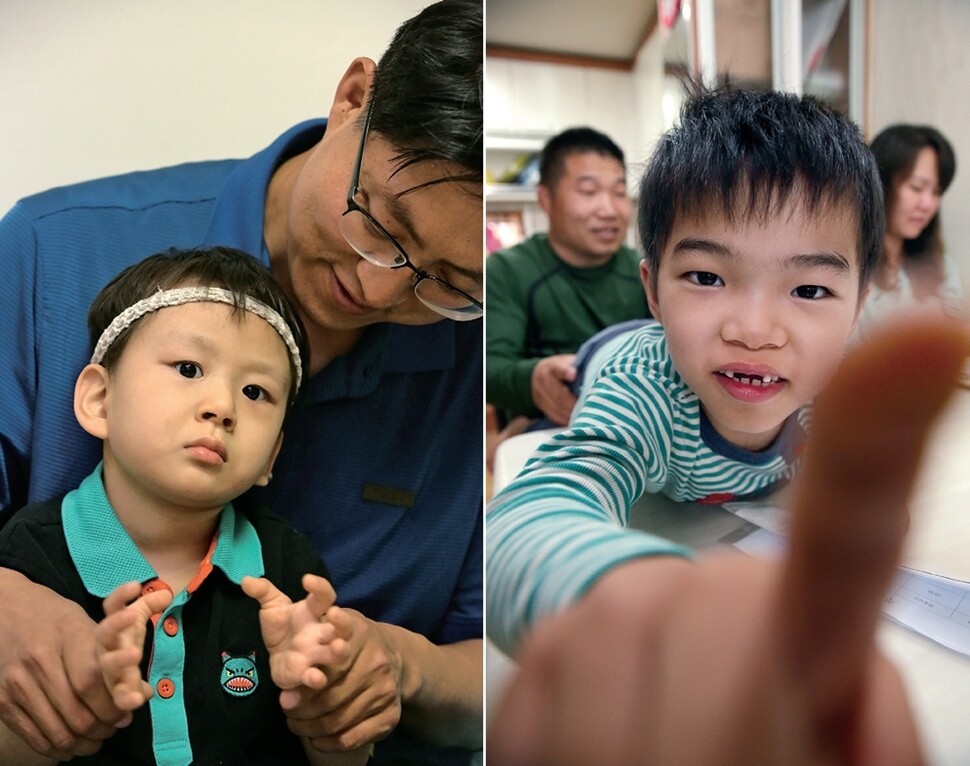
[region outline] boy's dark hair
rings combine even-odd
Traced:
[[[766,220],[794,195],[813,213],[847,206],[856,214],[860,268],[860,294],[865,290],[882,251],[885,223],[882,189],[876,164],[856,125],[831,107],[812,97],[767,90],[739,89],[728,86],[715,90],[695,89],[681,108],[680,123],[661,137],[640,183],[638,224],[643,251],[654,285],[662,252],[678,216],[704,216],[713,208],[732,222],[742,218]]]
[[[278,312],[292,332],[300,351],[301,366],[308,371],[309,353],[303,324],[292,305],[269,270],[244,251],[226,247],[213,247],[204,249],[171,250],[153,255],[123,270],[99,291],[88,312],[88,326],[92,349],[110,323],[127,308],[161,290],[185,286],[217,287],[232,292],[234,300],[233,314],[245,311],[246,301],[251,297]],[[123,331],[107,350],[101,364],[109,370],[117,363],[132,333],[141,321],[136,321]],[[291,385],[290,400],[295,399],[296,369],[290,358]]]
[[[895,202],[893,192],[895,184],[912,174],[919,151],[928,147],[935,151],[938,161],[939,186],[941,193],[946,191],[953,179],[956,169],[955,153],[949,141],[935,128],[925,125],[896,124],[883,129],[871,143],[871,149],[876,159],[882,183],[888,212]],[[904,240],[903,251],[906,256],[919,261],[932,260],[942,255],[943,247],[939,211],[916,238]]]
[[[540,184],[553,189],[564,173],[566,156],[576,153],[592,153],[615,158],[621,165],[625,165],[625,158],[622,150],[609,136],[590,127],[575,127],[563,131],[550,139],[542,149],[540,160]]]
[[[370,98],[374,102],[370,128],[386,137],[397,150],[398,169],[429,160],[440,160],[460,166],[462,172],[439,179],[435,182],[460,181],[465,191],[482,197],[483,171],[483,13],[481,0],[443,0],[426,8],[399,27],[377,66]]]

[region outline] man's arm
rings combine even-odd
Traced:
[[[515,277],[502,253],[495,253],[486,260],[486,302],[488,306],[488,320],[485,327],[486,357],[485,374],[486,400],[511,416],[523,414],[533,416],[535,408],[531,390],[533,370],[539,359],[525,357],[525,342],[528,322],[525,304]]]
[[[439,745],[478,749],[482,747],[484,643],[480,638],[446,645],[436,645],[423,636],[393,625],[379,624],[397,656],[396,664],[400,666],[402,702],[401,726],[422,739]]]
[[[304,690],[283,693],[282,700],[294,732],[310,737],[314,747],[327,751],[342,751],[384,738],[400,724],[417,736],[437,745],[479,749],[482,745],[481,737],[483,709],[483,641],[478,639],[437,646],[423,636],[394,625],[372,621],[354,610],[342,609],[328,617],[348,644],[350,651],[346,661],[324,668],[329,682],[315,695]]]
[[[33,750],[18,736],[0,722],[0,766],[48,766],[58,763],[58,759],[40,755]]]

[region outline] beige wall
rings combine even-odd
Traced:
[[[21,196],[57,185],[139,168],[150,168],[189,160],[249,156],[299,120],[326,115],[337,82],[355,55],[379,58],[397,26],[431,0],[204,0],[1,0],[0,15],[0,215]]]
[[[970,44],[970,3],[965,0],[872,0],[871,103],[871,137],[892,122],[919,122],[933,124],[943,132],[953,144],[957,157],[957,173],[942,205],[943,232],[948,249],[960,267],[965,285],[970,286]]]

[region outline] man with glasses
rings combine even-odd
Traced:
[[[355,58],[338,85],[328,119],[301,123],[248,160],[198,163],[64,187],[20,201],[0,223],[1,315],[8,330],[0,339],[4,368],[0,397],[0,523],[26,502],[52,498],[74,485],[97,463],[97,446],[74,423],[69,383],[89,354],[80,317],[98,289],[124,267],[163,248],[221,244],[246,250],[268,266],[299,309],[312,351],[306,399],[294,410],[272,481],[258,496],[312,538],[329,565],[340,604],[353,610],[354,622],[341,628],[350,645],[350,660],[328,669],[330,684],[314,699],[284,698],[293,731],[313,737],[319,750],[344,750],[378,739],[374,762],[462,763],[481,743],[482,679],[482,322],[482,274],[482,13],[480,1],[443,0],[402,25],[380,62]],[[70,604],[7,570],[0,571],[0,718],[38,751],[61,758],[93,752],[123,718],[93,676],[92,623]]]

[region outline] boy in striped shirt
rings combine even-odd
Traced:
[[[884,217],[877,167],[855,125],[819,101],[790,94],[727,89],[697,94],[684,105],[680,124],[660,139],[640,186],[639,228],[644,254],[641,276],[655,323],[615,338],[569,427],[540,448],[519,476],[490,503],[487,516],[488,631],[493,640],[510,652],[531,623],[578,599],[605,571],[633,559],[660,554],[687,555],[687,551],[659,538],[625,529],[632,504],[645,492],[663,493],[677,501],[723,502],[770,492],[792,477],[804,435],[808,405],[834,374],[858,319],[881,243]]]

